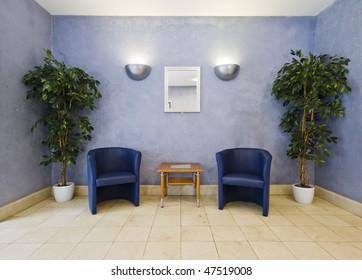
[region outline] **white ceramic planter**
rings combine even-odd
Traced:
[[[313,200],[314,196],[315,188],[316,187],[312,186],[309,188],[305,188],[297,186],[297,184],[294,184],[293,187],[293,192],[294,198],[298,203],[307,204],[311,204]]]
[[[69,201],[73,198],[74,192],[74,188],[75,184],[72,182],[67,182],[68,185],[67,186],[63,186],[53,185],[53,193],[54,199],[58,202],[64,202]]]

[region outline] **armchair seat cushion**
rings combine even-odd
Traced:
[[[260,176],[252,174],[240,173],[228,173],[230,174],[225,174],[222,178],[223,184],[227,185],[242,186],[247,187],[258,188],[262,189],[264,185],[264,181]]]
[[[130,172],[107,172],[109,173],[104,173],[99,175],[96,180],[96,186],[98,187],[114,185],[132,183],[136,182],[136,175]]]

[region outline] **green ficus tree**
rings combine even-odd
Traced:
[[[79,153],[82,149],[82,142],[91,140],[91,134],[93,128],[86,114],[87,110],[94,110],[96,107],[95,100],[102,97],[98,90],[100,82],[80,68],[68,66],[63,62],[56,60],[50,50],[45,50],[44,64],[35,67],[24,75],[24,82],[30,89],[27,93],[27,99],[36,99],[41,101],[45,106],[42,114],[32,127],[30,131],[34,131],[40,124],[47,128],[47,132],[42,139],[42,144],[47,145],[50,151],[49,155],[43,155],[43,159],[40,164],[46,166],[53,162],[62,164],[60,185],[67,185],[67,166],[75,164]]]
[[[308,187],[307,168],[307,161],[312,161],[319,165],[323,165],[325,162],[324,158],[330,155],[328,143],[337,143],[337,139],[328,125],[331,118],[340,118],[344,116],[344,108],[342,105],[342,95],[348,93],[352,90],[348,84],[346,75],[350,72],[346,67],[350,61],[348,58],[333,56],[325,54],[315,55],[311,53],[306,57],[300,50],[291,50],[292,57],[291,62],[284,64],[278,72],[272,88],[272,93],[277,100],[281,100],[286,110],[281,119],[280,127],[289,135],[290,139],[289,147],[286,154],[291,158],[299,161],[300,186],[304,187]]]

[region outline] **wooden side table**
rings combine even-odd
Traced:
[[[173,162],[168,162],[164,163],[161,163],[157,171],[159,172],[161,177],[160,190],[160,204],[162,209],[164,206],[164,196],[168,186],[181,185],[192,184],[196,189],[196,204],[198,208],[200,205],[200,173],[204,171],[200,163],[191,163],[185,162],[187,163]],[[169,176],[169,173],[191,173],[193,177],[185,177]]]

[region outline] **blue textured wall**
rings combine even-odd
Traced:
[[[52,31],[53,39],[52,47],[57,57],[69,63],[83,67],[101,81],[103,98],[99,103],[99,109],[91,114],[91,120],[95,127],[94,140],[85,146],[85,150],[103,146],[126,146],[141,150],[143,154],[142,167],[142,184],[159,184],[159,178],[155,171],[160,161],[200,161],[206,170],[202,177],[202,184],[216,183],[216,171],[215,152],[225,148],[237,146],[249,146],[266,148],[273,154],[272,183],[294,183],[297,179],[297,165],[284,155],[288,140],[278,126],[282,108],[270,95],[272,81],[281,65],[289,59],[289,49],[299,48],[306,52],[310,50],[346,56],[352,59],[349,78],[353,89],[352,94],[344,99],[346,110],[346,117],[333,123],[335,131],[340,138],[340,143],[332,148],[332,155],[324,167],[316,169],[316,184],[356,200],[362,201],[361,185],[362,177],[360,170],[362,151],[360,141],[362,135],[361,92],[362,33],[361,28],[362,2],[358,0],[338,1],[317,17],[245,17],[241,18],[125,17],[53,17],[53,28],[50,15],[31,0],[0,0],[0,169],[0,206],[45,187],[59,178],[59,168],[54,165],[50,179],[50,169],[39,166],[38,162],[45,149],[39,142],[41,131],[31,135],[29,128],[38,115],[31,102],[25,100],[25,88],[20,80],[28,69],[41,62],[42,50],[51,46],[50,37]],[[201,113],[163,113],[163,76],[164,66],[201,66]],[[213,65],[227,61],[241,64],[241,72],[235,80],[228,82],[221,81],[213,74]],[[124,72],[124,64],[141,61],[152,65],[152,73],[146,80],[138,82],[129,79]],[[80,157],[77,165],[70,170],[70,179],[79,184],[86,184],[85,151]]]
[[[0,206],[34,192],[50,184],[50,169],[39,166],[40,157],[44,150],[39,140],[39,133],[31,134],[30,128],[37,115],[36,111],[26,99],[26,90],[21,80],[27,70],[42,62],[43,48],[50,48],[51,38],[51,16],[33,1],[23,0],[0,0],[0,127]]]
[[[362,202],[362,174],[361,170],[362,162],[362,147],[361,143],[362,135],[362,40],[362,1],[358,0],[350,0],[346,1],[338,0],[336,3],[323,12],[317,17],[316,32],[316,48],[317,52],[334,54],[341,56],[349,57],[352,60],[349,66],[350,72],[348,78],[352,88],[352,93],[343,99],[346,110],[346,114],[345,118],[333,122],[333,128],[336,134],[340,139],[338,145],[332,146],[332,153],[325,166],[316,168],[316,183],[338,193],[358,201]]]
[[[269,150],[274,155],[271,179],[273,183],[291,183],[297,180],[296,162],[292,162],[285,154],[288,141],[278,126],[281,113],[281,105],[274,100],[270,93],[272,83],[278,69],[289,57],[290,49],[300,48],[308,52],[314,48],[315,17],[211,17],[80,17],[54,16],[53,21],[53,36],[52,47],[57,58],[63,59],[68,63],[82,67],[101,81],[103,97],[99,103],[99,109],[91,114],[91,120],[95,128],[92,141],[85,146],[86,150],[104,146],[125,146],[140,150],[143,154],[141,169],[141,184],[159,184],[159,177],[155,170],[162,161],[196,161],[202,163],[206,171],[202,176],[202,184],[215,184],[217,176],[215,154],[219,150],[232,147],[261,147]],[[164,113],[164,66],[201,66],[201,113]],[[129,80],[124,70],[124,64],[135,62],[137,55],[152,67],[152,72],[146,80],[138,81]],[[229,58],[229,62],[239,63],[241,67],[239,76],[234,80],[227,82],[218,79],[213,72],[214,65],[223,61],[222,57]],[[78,184],[86,184],[86,165],[84,152],[80,157],[76,166],[70,173],[70,177]],[[59,177],[59,169],[53,168],[53,181]]]

